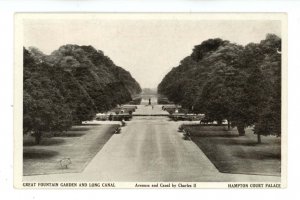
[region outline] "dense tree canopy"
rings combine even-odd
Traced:
[[[24,133],[31,132],[36,136],[37,144],[43,131],[61,131],[66,130],[73,124],[81,123],[81,121],[90,119],[98,112],[102,112],[107,111],[114,107],[118,104],[122,104],[130,101],[132,96],[142,92],[139,84],[131,77],[130,73],[122,68],[115,65],[102,51],[98,51],[90,46],[64,45],[50,55],[46,55],[36,48],[30,47],[28,50],[24,48],[24,87],[23,103],[24,121]]]
[[[268,34],[264,40],[257,44],[251,43],[244,47],[218,38],[206,40],[199,45],[195,46],[191,55],[183,59],[178,67],[173,68],[164,78],[158,87],[158,92],[167,96],[170,100],[198,113],[204,113],[207,118],[220,122],[225,119],[231,124],[238,127],[240,135],[244,135],[244,129],[246,126],[255,125],[254,133],[258,134],[260,141],[260,135],[281,135],[281,39],[277,36],[273,34]]]

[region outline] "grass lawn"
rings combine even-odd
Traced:
[[[273,136],[262,137],[262,143],[257,145],[257,136],[253,134],[252,130],[249,128],[246,129],[246,136],[238,137],[237,130],[227,131],[225,126],[217,127],[219,126],[194,126],[185,125],[185,129],[190,131],[192,140],[205,154],[220,172],[226,173],[243,174],[250,174],[271,175],[280,176],[281,170],[281,139]]]
[[[23,149],[23,175],[30,175],[45,174],[58,173],[81,172],[94,156],[98,153],[113,134],[115,128],[119,125],[94,125],[92,126],[75,126],[70,130],[58,137],[42,138],[41,145],[34,145],[34,138],[30,136],[24,136]],[[67,169],[62,169],[59,162],[63,157],[67,157],[71,159],[72,163]]]

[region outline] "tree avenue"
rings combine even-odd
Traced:
[[[43,132],[55,132],[59,133],[69,129],[72,125],[81,123],[84,120],[89,120],[93,118],[97,112],[102,112],[110,110],[118,104],[122,104],[130,101],[132,96],[140,93],[141,89],[138,83],[131,77],[130,73],[122,68],[117,66],[106,56],[100,51],[98,51],[91,46],[65,45],[49,55],[44,54],[36,48],[23,49],[24,54],[23,59],[24,70],[23,81],[23,132],[32,134],[35,138],[37,144],[39,144]]]
[[[183,59],[178,67],[174,67],[164,78],[158,86],[158,93],[165,95],[173,102],[179,104],[193,112],[205,114],[205,118],[210,121],[216,121],[220,124],[225,118],[228,122],[228,128],[233,127],[237,127],[240,136],[245,135],[245,127],[250,126],[254,126],[254,132],[258,137],[258,143],[261,142],[260,135],[281,135],[281,38],[273,34],[268,34],[265,39],[258,43],[251,43],[245,46],[238,45],[218,38],[206,40],[199,45],[195,46],[191,55]]]

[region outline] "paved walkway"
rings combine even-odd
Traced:
[[[177,122],[169,121],[168,117],[148,117],[134,117],[132,121],[128,122],[126,127],[123,127],[121,134],[113,136],[93,159],[82,173],[76,173],[53,175],[29,176],[24,177],[24,180],[31,181],[124,181],[128,182],[137,181],[145,181],[149,182],[164,181],[198,182],[233,181],[280,181],[280,177],[266,176],[229,174],[220,173],[200,149],[191,141],[182,140],[182,133],[177,132],[178,126],[183,122]],[[158,112],[166,112],[161,110],[161,106],[156,105],[152,111],[151,106],[140,105],[136,112],[154,114]]]

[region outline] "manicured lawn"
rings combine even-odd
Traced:
[[[184,127],[190,131],[192,140],[205,154],[220,172],[227,173],[255,174],[266,175],[273,175],[280,176],[281,170],[281,139],[273,136],[262,137],[262,143],[257,145],[257,137],[252,132],[250,128],[246,129],[246,136],[239,137],[236,128],[231,131],[226,131],[226,127],[208,126],[189,126],[187,125]]]
[[[92,126],[75,126],[69,131],[58,137],[43,138],[40,145],[34,145],[34,138],[30,136],[24,136],[23,149],[23,174],[28,175],[45,174],[58,173],[81,172],[94,156],[98,153],[113,134],[115,129],[119,125],[94,125]],[[59,161],[66,157],[71,159],[72,163],[67,169],[63,169],[60,165]]]

